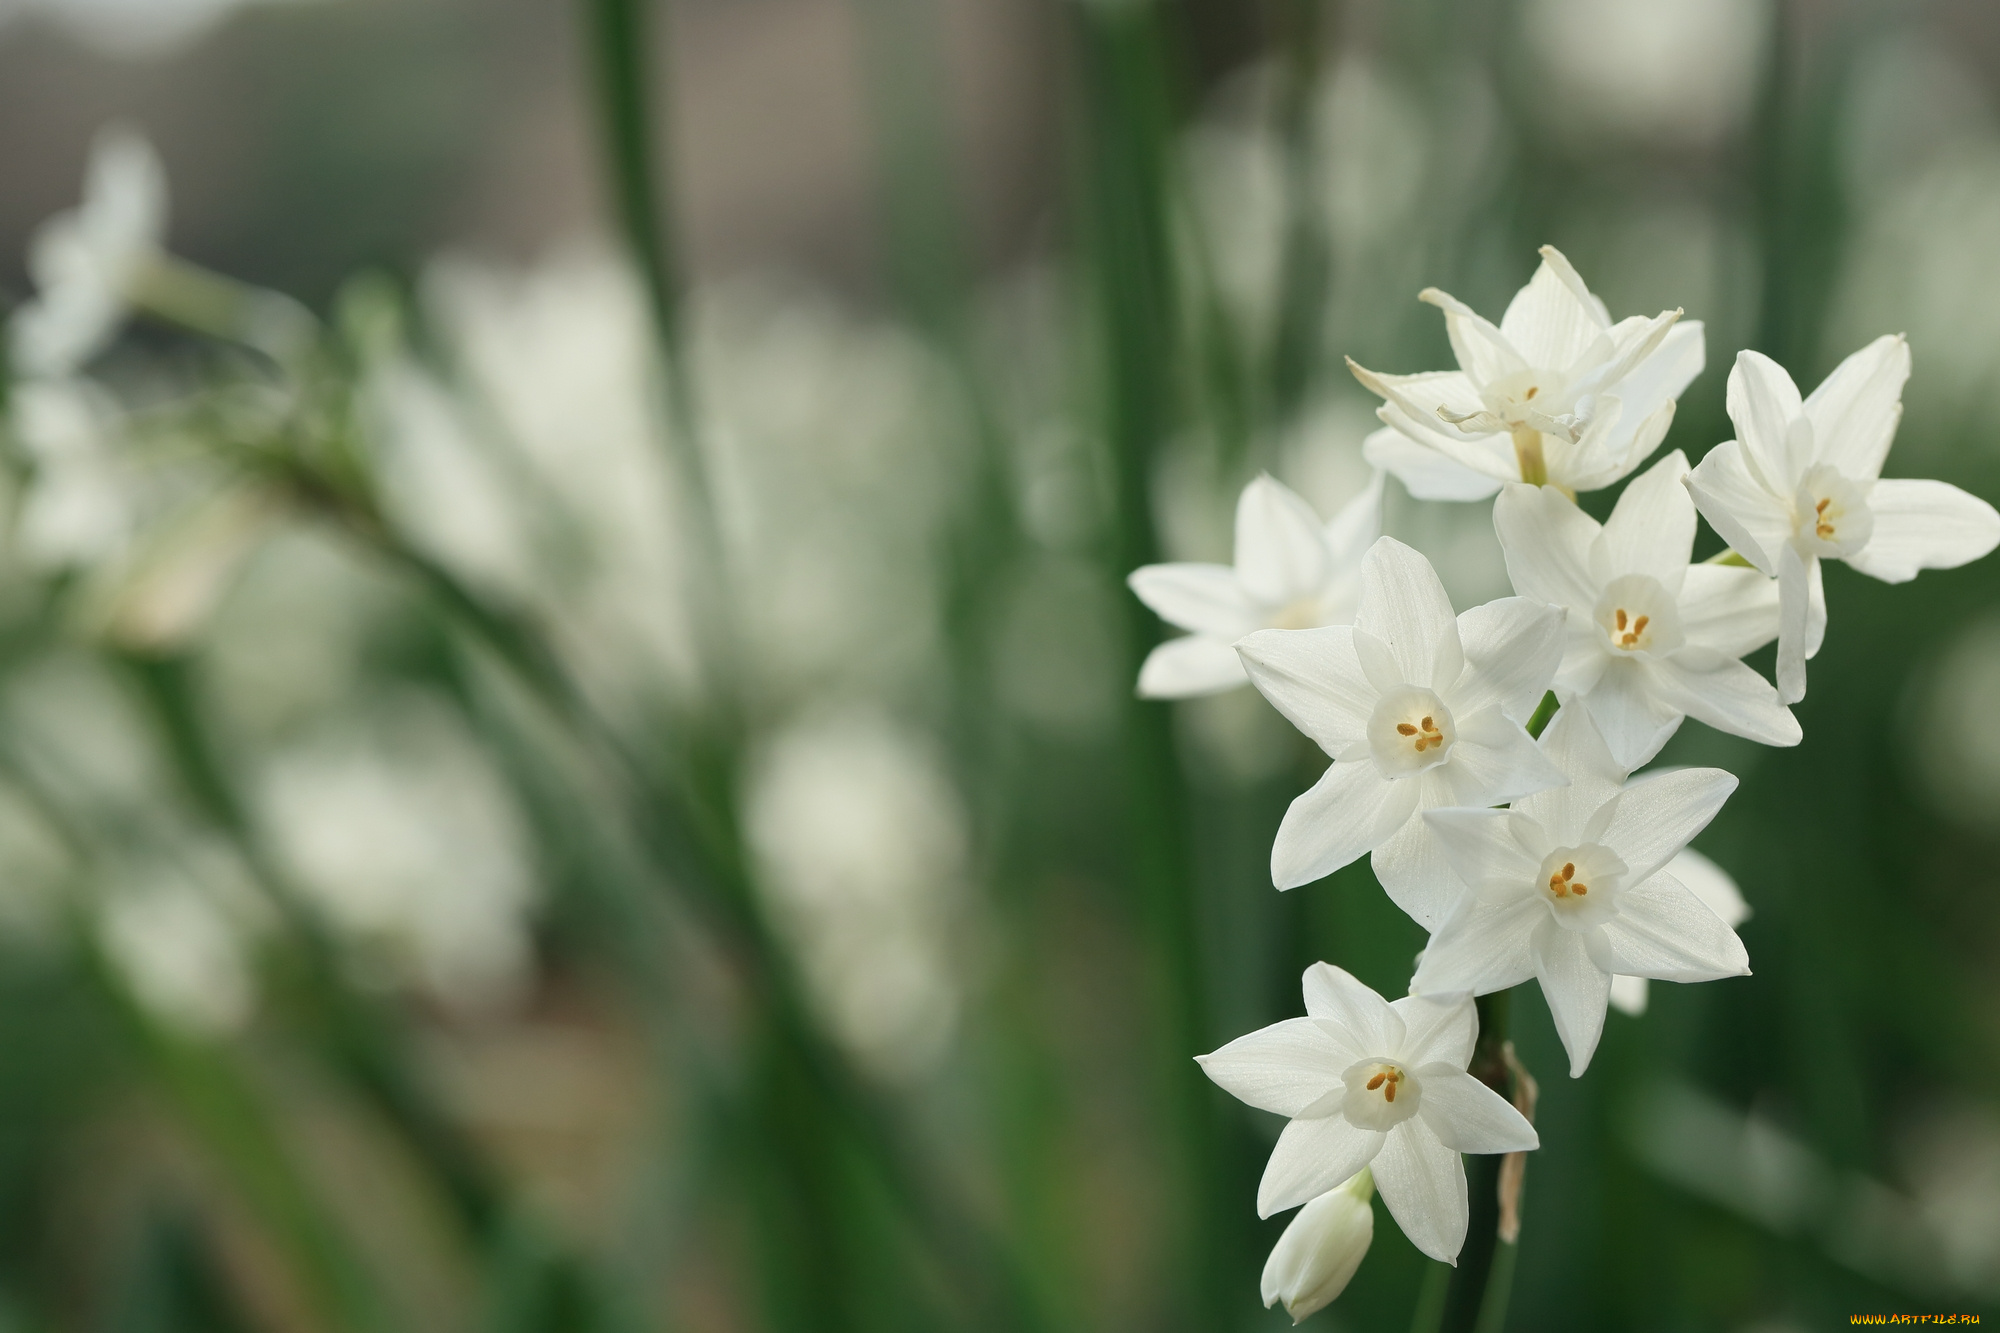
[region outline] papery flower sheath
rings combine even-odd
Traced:
[[[32,237],[27,263],[37,294],[14,313],[10,327],[10,364],[17,375],[34,378],[59,378],[74,373],[108,344],[126,316],[134,286],[159,252],[166,221],[167,194],[164,170],[149,142],[130,130],[114,126],[100,132],[93,146],[81,206],[49,218]]]
[[[1364,489],[1324,525],[1307,501],[1266,474],[1251,481],[1240,494],[1236,514],[1234,565],[1174,563],[1143,566],[1128,577],[1129,585],[1145,604],[1170,623],[1191,633],[1156,646],[1142,665],[1137,691],[1147,698],[1192,698],[1245,684],[1245,671],[1231,645],[1244,635],[1265,627],[1299,629],[1351,622],[1358,593],[1360,560],[1380,534],[1382,482],[1378,472]]]
[[[1438,806],[1498,804],[1563,781],[1522,727],[1551,681],[1562,651],[1564,616],[1560,608],[1528,598],[1499,599],[1456,616],[1429,561],[1408,546],[1384,536],[1363,561],[1355,625],[1300,631],[1268,630],[1246,637],[1236,647],[1257,689],[1335,761],[1318,782],[1290,804],[1271,853],[1273,882],[1283,890],[1311,882],[1370,852],[1375,872],[1394,901],[1421,924],[1434,929],[1456,904],[1451,876],[1418,815]]]
[[[1246,1035],[1199,1059],[1209,1078],[1245,1103],[1289,1118],[1264,1172],[1257,1200],[1262,1217],[1308,1202],[1369,1167],[1387,1208],[1414,1245],[1437,1260],[1455,1262],[1468,1226],[1467,1186],[1460,1154],[1528,1151],[1540,1146],[1536,1132],[1512,1105],[1467,1072],[1478,1024],[1469,998],[1443,1002],[1411,996],[1390,1003],[1346,972],[1322,961],[1304,973],[1306,1017],[1289,1019]]]
[[[1941,481],[1879,478],[1902,413],[1900,395],[1910,370],[1910,349],[1902,336],[1884,336],[1846,358],[1804,401],[1787,371],[1754,350],[1740,353],[1729,378],[1727,406],[1739,436],[1712,449],[1686,482],[1703,516],[1741,557],[1779,582],[1781,611],[1777,673],[1778,695],[1788,705],[1805,696],[1807,659],[1816,653],[1825,625],[1817,591],[1821,558],[1841,559],[1869,576],[1893,583],[1911,580],[1923,568],[1952,568],[1982,557],[2000,544],[2000,516],[1989,503]]]
[[[1425,819],[1467,892],[1455,914],[1437,930],[1422,955],[1411,989],[1427,995],[1486,994],[1537,978],[1577,1077],[1584,1073],[1601,1036],[1611,979],[1616,974],[1686,983],[1749,974],[1747,954],[1733,930],[1665,867],[1714,816],[1737,784],[1733,776],[1719,769],[1679,769],[1650,774],[1627,783],[1586,712],[1564,707],[1549,726],[1540,744],[1570,784],[1514,802],[1513,808],[1432,810]]]
[[[1797,745],[1802,731],[1771,685],[1738,658],[1778,636],[1777,586],[1753,568],[1690,563],[1697,513],[1683,481],[1690,469],[1676,450],[1625,487],[1607,523],[1600,525],[1554,489],[1509,485],[1495,502],[1494,521],[1516,591],[1567,608],[1567,645],[1553,686],[1561,702],[1588,710],[1616,761],[1629,772],[1651,759],[1689,715],[1721,730],[1772,745]]]
[[[1699,321],[1680,321],[1680,310],[1615,322],[1560,251],[1545,245],[1539,269],[1509,305],[1497,328],[1458,300],[1432,287],[1419,298],[1442,309],[1459,370],[1391,376],[1348,363],[1363,385],[1386,400],[1378,413],[1385,426],[1365,442],[1367,461],[1394,474],[1419,499],[1476,500],[1493,494],[1506,482],[1553,485],[1573,492],[1600,489],[1629,474],[1662,441],[1675,411],[1675,400],[1704,365],[1703,332]]]

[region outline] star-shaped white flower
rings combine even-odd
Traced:
[[[1456,903],[1450,873],[1418,816],[1424,810],[1445,806],[1498,804],[1563,781],[1522,727],[1548,687],[1563,649],[1562,609],[1526,598],[1498,599],[1456,617],[1433,568],[1419,552],[1385,536],[1364,557],[1355,625],[1298,631],[1270,630],[1250,635],[1236,646],[1253,682],[1271,703],[1335,761],[1315,785],[1292,802],[1273,844],[1272,876],[1280,890],[1311,882],[1370,852],[1376,874],[1396,904],[1429,929],[1439,924]]]
[[[1733,878],[1712,860],[1691,848],[1685,848],[1668,863],[1666,872],[1688,889],[1726,925],[1733,929],[1748,919],[1753,913]],[[1631,1016],[1641,1016],[1648,1008],[1650,983],[1644,976],[1614,975],[1609,994],[1610,1005]]]
[[[1425,816],[1453,870],[1469,891],[1423,952],[1411,989],[1420,994],[1487,993],[1538,978],[1576,1078],[1586,1069],[1600,1037],[1614,974],[1690,983],[1749,973],[1747,954],[1734,932],[1665,868],[1712,818],[1736,786],[1736,778],[1717,768],[1662,771],[1627,783],[1585,711],[1564,708],[1541,741],[1551,761],[1569,776],[1569,785],[1517,801],[1511,809],[1440,809]]]
[[[37,290],[35,298],[18,309],[11,322],[10,362],[16,375],[56,379],[73,373],[108,344],[126,316],[134,286],[158,253],[166,221],[166,180],[160,161],[148,142],[129,129],[113,126],[101,131],[94,142],[81,207],[53,216],[38,229],[29,245],[28,266]]]
[[[1248,678],[1231,644],[1248,633],[1265,628],[1300,629],[1351,622],[1358,593],[1360,560],[1380,534],[1382,481],[1379,473],[1325,525],[1305,500],[1265,473],[1248,484],[1240,495],[1236,513],[1234,567],[1194,562],[1148,565],[1132,572],[1127,582],[1140,599],[1165,620],[1191,633],[1156,646],[1142,666],[1137,691],[1146,698],[1183,698],[1219,692],[1243,684]]]
[[[1617,762],[1629,772],[1652,759],[1688,715],[1724,731],[1772,745],[1797,745],[1802,730],[1771,685],[1737,659],[1778,636],[1778,594],[1774,583],[1753,568],[1690,564],[1697,512],[1684,484],[1689,464],[1677,449],[1626,487],[1607,523],[1601,526],[1554,489],[1509,485],[1495,503],[1494,519],[1514,588],[1522,595],[1562,605],[1568,612],[1568,645],[1553,685],[1560,700],[1589,710]]]
[[[1271,1252],[1261,1276],[1260,1290],[1266,1309],[1281,1301],[1296,1324],[1331,1303],[1348,1285],[1372,1243],[1374,1215],[1370,1200],[1374,1192],[1373,1173],[1365,1167],[1358,1175],[1306,1203],[1294,1217]]]
[[[1288,1117],[1260,1183],[1257,1209],[1262,1217],[1308,1202],[1369,1167],[1385,1204],[1412,1243],[1433,1258],[1454,1263],[1466,1234],[1469,1198],[1460,1154],[1529,1151],[1540,1146],[1534,1129],[1511,1104],[1467,1072],[1478,1026],[1469,998],[1439,1001],[1411,996],[1390,1003],[1340,968],[1321,962],[1304,973],[1306,1017],[1286,1020],[1242,1037],[1199,1060],[1210,1079],[1247,1104]]]
[[[1907,342],[1886,335],[1846,358],[1804,402],[1787,371],[1755,351],[1741,351],[1728,381],[1727,407],[1739,438],[1716,446],[1691,473],[1687,484],[1704,517],[1738,554],[1779,583],[1781,608],[1777,684],[1781,700],[1794,703],[1806,693],[1806,660],[1815,654],[1825,625],[1816,590],[1821,558],[1842,559],[1863,573],[1890,583],[1909,581],[1923,568],[1952,568],[1983,556],[2000,544],[2000,516],[1990,504],[1949,484],[1930,480],[1879,478],[1901,414],[1900,394],[1911,369]]]
[[[1574,492],[1600,489],[1627,475],[1657,447],[1671,422],[1676,399],[1704,365],[1702,325],[1681,319],[1679,310],[1612,323],[1602,301],[1592,294],[1560,251],[1545,245],[1540,268],[1509,305],[1498,329],[1453,297],[1433,288],[1419,298],[1442,308],[1460,370],[1409,375],[1383,375],[1349,363],[1362,384],[1386,400],[1378,413],[1386,428],[1368,437],[1364,454],[1372,464],[1393,473],[1420,499],[1475,500],[1491,495],[1506,481],[1553,485]]]

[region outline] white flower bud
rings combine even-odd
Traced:
[[[1311,1200],[1296,1215],[1275,1246],[1263,1271],[1261,1289],[1266,1308],[1281,1300],[1296,1323],[1328,1305],[1341,1294],[1357,1270],[1372,1241],[1374,1217],[1370,1201],[1375,1188],[1371,1170],[1366,1168],[1339,1186]]]

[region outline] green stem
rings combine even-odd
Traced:
[[[1559,707],[1559,701],[1553,691],[1548,691],[1540,702],[1527,724],[1526,729],[1531,736],[1539,739]]]
[[[1466,1238],[1451,1276],[1437,1330],[1441,1333],[1474,1333],[1481,1323],[1499,1251],[1513,1249],[1498,1242],[1499,1201],[1497,1188],[1502,1155],[1474,1154],[1465,1159],[1469,1198],[1469,1223]],[[1513,1080],[1504,1060],[1511,992],[1502,991],[1476,999],[1480,1031],[1468,1071],[1511,1103]],[[1499,1271],[1511,1272],[1511,1265],[1498,1265]],[[1504,1319],[1504,1296],[1498,1316]]]

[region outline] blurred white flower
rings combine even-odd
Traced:
[[[1348,362],[1361,384],[1386,400],[1379,411],[1386,428],[1371,436],[1365,449],[1370,462],[1393,473],[1420,499],[1475,500],[1493,494],[1507,481],[1553,485],[1573,493],[1607,487],[1632,471],[1658,446],[1673,418],[1676,399],[1703,366],[1703,326],[1670,309],[1651,319],[1637,316],[1615,323],[1559,250],[1544,245],[1536,274],[1514,297],[1497,328],[1450,295],[1428,287],[1419,298],[1442,308],[1459,371],[1385,376]]]
[[[1331,1303],[1341,1294],[1366,1255],[1372,1241],[1374,1216],[1371,1202],[1374,1191],[1372,1170],[1365,1168],[1353,1178],[1307,1203],[1289,1224],[1268,1259],[1261,1276],[1261,1293],[1267,1309],[1281,1300],[1296,1324]]]
[[[1588,710],[1617,763],[1629,772],[1650,761],[1689,714],[1720,730],[1771,745],[1796,745],[1802,730],[1769,683],[1738,659],[1778,635],[1778,588],[1756,569],[1690,563],[1696,525],[1696,508],[1683,483],[1690,468],[1677,449],[1625,488],[1607,522],[1600,525],[1554,489],[1509,485],[1495,503],[1494,518],[1514,586],[1520,594],[1566,607],[1569,640],[1553,686],[1561,702]]]
[[[99,944],[140,1003],[162,1020],[204,1037],[238,1030],[252,1015],[256,994],[249,950],[252,941],[242,922],[233,918],[213,894],[182,877],[158,873],[108,894],[98,907]]]
[[[1230,644],[1249,633],[1266,628],[1303,629],[1350,622],[1359,593],[1361,559],[1381,532],[1381,475],[1324,524],[1304,500],[1265,473],[1244,487],[1237,506],[1234,567],[1193,563],[1147,565],[1133,572],[1127,579],[1134,593],[1162,618],[1191,633],[1157,645],[1142,665],[1137,691],[1147,698],[1182,698],[1234,688],[1249,679]]]
[[[251,5],[281,3],[287,0],[0,0],[0,31],[11,21],[36,15],[54,21],[79,41],[101,54],[122,59],[165,58],[187,48],[237,10]]]
[[[1468,1226],[1468,1198],[1461,1153],[1527,1152],[1540,1146],[1535,1130],[1509,1102],[1466,1072],[1478,1031],[1470,998],[1442,1002],[1413,996],[1389,1002],[1339,968],[1320,962],[1304,973],[1306,1015],[1261,1029],[1197,1059],[1212,1080],[1247,1104],[1288,1117],[1259,1185],[1258,1210],[1262,1217],[1305,1203],[1370,1168],[1385,1204],[1412,1243],[1432,1258],[1455,1264]]]
[[[1371,851],[1374,871],[1393,900],[1422,925],[1434,929],[1456,904],[1449,871],[1420,815],[1434,807],[1496,804],[1563,781],[1522,727],[1549,686],[1562,650],[1563,620],[1560,608],[1522,598],[1501,599],[1456,617],[1431,566],[1418,552],[1384,536],[1363,561],[1355,625],[1308,630],[1264,630],[1237,644],[1252,681],[1269,701],[1335,761],[1311,790],[1293,800],[1271,852],[1273,881],[1282,890],[1309,883]]]
[[[135,480],[116,452],[120,413],[107,394],[90,381],[78,379],[17,382],[11,405],[11,430],[33,468],[16,521],[16,541],[26,562],[42,570],[88,567],[119,554],[130,537],[136,520]]]
[[[948,1049],[962,997],[953,939],[963,907],[966,844],[964,816],[948,776],[923,740],[872,711],[858,711],[799,724],[772,741],[753,770],[746,815],[748,835],[776,919],[836,1032],[879,1073],[899,1080],[927,1072]]]
[[[81,205],[45,221],[32,238],[27,262],[37,295],[14,313],[10,325],[10,366],[18,376],[55,378],[72,374],[108,345],[124,321],[137,284],[157,258],[166,226],[167,188],[164,170],[150,143],[129,128],[113,125],[101,130],[93,143]]]
[[[1749,973],[1747,954],[1732,929],[1664,868],[1716,814],[1738,783],[1719,769],[1681,769],[1652,774],[1627,783],[1586,712],[1564,708],[1545,731],[1540,747],[1569,783],[1519,800],[1508,810],[1460,808],[1430,811],[1424,819],[1465,892],[1453,916],[1441,923],[1422,955],[1411,989],[1422,994],[1485,994],[1537,978],[1570,1061],[1572,1078],[1582,1076],[1601,1036],[1612,975],[1623,974],[1690,983]]]
[[[1803,402],[1789,374],[1769,358],[1751,350],[1741,351],[1728,381],[1728,410],[1740,438],[1715,446],[1686,481],[1704,517],[1738,554],[1779,583],[1781,611],[1778,662],[1778,696],[1788,704],[1805,696],[1807,659],[1816,651],[1825,627],[1817,587],[1821,558],[1841,559],[1869,576],[1893,583],[1909,581],[1923,568],[1952,568],[1982,557],[2000,545],[2000,514],[1987,502],[1945,482],[1879,478],[1901,416],[1901,393],[1910,371],[1909,347],[1901,336],[1886,335],[1846,358]]]
[[[1691,848],[1683,848],[1666,866],[1665,873],[1691,891],[1716,917],[1733,930],[1753,914],[1733,878],[1713,861]],[[1613,975],[1608,999],[1612,1006],[1629,1015],[1640,1016],[1647,1010],[1649,999],[1649,979],[1640,976]]]
[[[1680,143],[1707,142],[1739,121],[1749,108],[1771,22],[1770,6],[1762,0],[1531,0],[1522,14],[1527,44],[1551,77],[1537,83],[1538,100],[1560,129],[1574,133],[1609,133]]]
[[[532,979],[533,953],[529,919],[537,895],[524,834],[508,794],[483,753],[452,714],[432,701],[406,698],[378,707],[373,714],[281,751],[264,764],[257,790],[257,810],[285,866],[335,928],[356,942],[363,960],[387,967],[394,979],[414,982],[451,1005],[476,1011],[513,1000]]]

